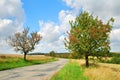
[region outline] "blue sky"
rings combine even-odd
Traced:
[[[120,9],[119,0],[108,0],[110,1],[102,0],[99,1],[95,0],[0,0],[0,53],[15,53],[12,47],[9,46],[6,42],[7,38],[17,32],[22,31],[24,27],[30,27],[30,32],[33,31],[38,31],[38,33],[42,35],[43,38],[42,39],[39,44],[38,44],[33,52],[49,52],[53,50],[57,52],[64,52],[68,51],[65,48],[64,44],[64,40],[66,32],[70,30],[69,20],[75,20],[75,18],[82,10],[86,10],[90,13],[93,13],[95,17],[96,16],[100,16],[98,17],[104,21],[102,22],[106,22],[109,18],[113,17],[115,20],[114,25],[113,23],[113,28],[110,34],[110,41],[111,51],[114,52],[120,52],[120,36],[119,38],[120,32],[120,12],[119,7]]]
[[[38,31],[39,29],[39,25],[38,21],[40,20],[49,21],[53,21],[57,23],[59,23],[58,17],[58,13],[63,9],[65,10],[67,9],[71,9],[64,4],[62,0],[54,0],[56,1],[52,0],[51,1],[49,0],[33,0],[35,1],[29,0],[22,0],[24,10],[25,14],[25,22],[24,26],[29,26],[33,31],[36,30]]]

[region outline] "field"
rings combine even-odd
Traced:
[[[89,68],[85,68],[85,61],[83,60],[75,60],[71,59],[69,64],[74,65],[73,63],[76,63],[76,61],[78,66],[79,64],[79,69],[81,70],[74,70],[76,67],[74,67],[76,66],[72,67],[67,64],[66,66],[68,67],[66,69],[65,67],[61,69],[58,73],[55,74],[51,80],[66,80],[70,78],[69,77],[74,79],[70,79],[72,80],[120,80],[120,65],[118,64],[113,64],[103,63],[99,63],[93,64],[92,62]],[[66,73],[63,74],[64,70]],[[74,71],[72,72],[71,72],[72,70]],[[78,77],[73,77],[76,76]],[[61,78],[62,75],[62,79]]]
[[[119,64],[115,64],[101,63],[95,63],[97,64],[91,63],[90,67],[88,68],[84,68],[85,70],[84,75],[88,77],[89,79],[90,80],[120,80],[120,65]],[[80,66],[84,67],[85,61],[83,60],[76,60],[79,64]]]
[[[19,54],[20,55],[16,54],[0,54],[0,70],[4,70],[18,67],[26,66],[30,65],[39,64],[45,63],[57,60],[57,59],[47,56],[41,55],[27,55],[27,61],[24,61],[23,59],[23,55]]]

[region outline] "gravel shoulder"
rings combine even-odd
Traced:
[[[60,59],[57,61],[44,64],[30,66],[18,68],[8,70],[2,71],[0,71],[0,80],[49,80],[54,74],[55,73],[63,67],[68,61],[68,59]]]

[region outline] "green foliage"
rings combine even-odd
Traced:
[[[120,57],[120,52],[110,52],[109,57]]]
[[[83,58],[83,55],[79,55],[81,54],[75,52],[71,52],[70,54],[70,58],[74,59],[78,59]]]
[[[98,19],[98,17],[93,18],[95,17],[94,16],[85,11],[86,12],[82,12],[79,16],[76,17],[75,21],[70,21],[71,29],[69,33],[68,31],[68,39],[69,40],[65,39],[66,40],[65,45],[67,49],[71,52],[74,52],[80,54],[77,56],[82,55],[84,55],[86,60],[86,66],[89,66],[89,56],[99,56],[106,53],[109,53],[110,49],[109,43],[110,45],[109,35],[112,28],[111,23],[112,22],[115,20],[112,18],[110,20],[109,19],[107,23],[103,23],[102,20]]]
[[[110,63],[120,64],[120,57],[113,57],[110,61]]]
[[[51,80],[88,80],[88,78],[83,75],[84,71],[82,69],[77,63],[69,62],[69,63],[65,65],[62,69],[51,78]]]
[[[62,58],[69,58],[70,54],[71,53],[56,53],[55,57]]]
[[[21,58],[7,58],[6,57],[5,62],[0,62],[0,70],[4,70],[9,69],[20,67],[32,65],[39,64],[41,64],[54,61],[57,59],[53,58],[52,58],[40,60],[29,60],[25,61]]]
[[[54,51],[50,51],[49,54],[50,56],[55,57],[56,53]]]
[[[70,54],[71,53],[66,53],[68,52],[64,53],[55,53],[55,57],[62,58],[69,58]],[[50,56],[50,52],[49,54],[47,53],[43,55]]]
[[[120,57],[115,57],[117,56],[113,57],[111,58],[113,59],[109,60],[108,60],[104,62],[116,64],[120,64]]]
[[[120,64],[120,53],[118,52],[110,52],[108,55],[108,59],[102,60],[99,62],[107,63]]]

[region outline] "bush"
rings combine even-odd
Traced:
[[[56,53],[54,51],[50,51],[49,54],[50,56],[55,57]]]
[[[112,57],[112,59],[107,61],[107,63],[120,64],[120,57]]]
[[[75,52],[71,52],[73,53],[70,53],[70,58],[74,59],[78,59],[83,58],[83,55],[80,54]]]

